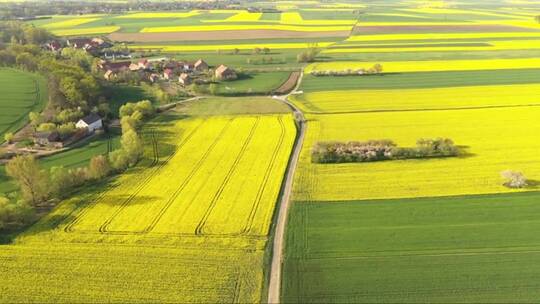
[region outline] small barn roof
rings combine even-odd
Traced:
[[[94,113],[92,113],[88,115],[87,116],[82,118],[81,120],[87,124],[89,125],[97,121],[101,120],[101,117],[98,115]]]

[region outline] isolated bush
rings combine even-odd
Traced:
[[[10,132],[8,132],[4,134],[4,140],[9,144],[11,144],[12,143],[14,138],[14,134]]]
[[[4,230],[8,230],[17,229],[24,226],[31,221],[34,217],[35,213],[33,208],[29,205],[21,201],[15,203],[4,197],[0,197],[0,231]]]
[[[506,171],[501,172],[501,176],[505,179],[504,185],[507,187],[512,188],[523,188],[527,186],[527,180],[523,173],[516,171],[508,170],[504,170]]]
[[[102,155],[98,155],[91,158],[88,168],[88,178],[94,180],[99,180],[107,176],[111,173],[111,166],[108,159],[104,156]]]

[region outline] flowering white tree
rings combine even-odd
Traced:
[[[505,180],[505,181],[504,185],[510,188],[522,188],[526,186],[527,186],[527,180],[523,173],[515,171],[510,170],[506,170],[502,172],[501,171],[501,175]]]

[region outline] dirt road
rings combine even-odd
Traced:
[[[280,297],[281,281],[285,228],[289,209],[291,202],[291,195],[294,177],[296,170],[305,135],[306,128],[305,117],[301,110],[286,99],[292,94],[296,93],[303,77],[303,73],[299,78],[295,89],[288,95],[282,96],[274,96],[274,99],[278,100],[288,105],[293,111],[296,119],[298,131],[293,151],[290,158],[282,195],[280,199],[278,214],[273,242],[272,257],[269,282],[268,297],[268,303],[280,303]]]

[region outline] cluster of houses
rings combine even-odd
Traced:
[[[193,62],[170,60],[163,58],[157,59],[141,59],[136,62],[128,61],[114,62],[103,60],[97,65],[104,73],[104,78],[109,81],[117,79],[120,73],[138,73],[142,79],[154,83],[159,80],[176,81],[185,86],[192,84],[194,79],[202,75],[208,75],[210,68],[208,64],[202,59]],[[237,78],[236,72],[232,69],[224,65],[221,65],[214,70],[214,76],[220,80],[233,80]]]
[[[101,56],[105,49],[111,48],[113,45],[101,38],[72,38],[65,41],[65,44],[57,40],[50,41],[44,45],[45,48],[53,52],[60,52],[63,48],[68,47],[76,49],[81,49],[94,56]]]
[[[98,114],[92,113],[80,119],[76,124],[77,132],[69,140],[70,142],[74,142],[89,135],[99,130],[103,129],[103,120]],[[34,143],[39,146],[46,147],[62,148],[66,142],[61,138],[60,134],[56,130],[51,132],[36,132],[34,135]]]

